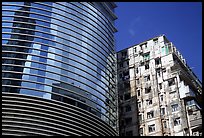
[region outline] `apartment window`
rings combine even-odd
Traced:
[[[143,136],[143,128],[140,128],[139,131],[140,136]]]
[[[136,69],[136,72],[138,75],[139,71],[138,66]]]
[[[152,92],[151,91],[151,86],[147,88],[145,88],[145,94]]]
[[[157,74],[159,78],[161,75],[161,74],[160,70],[157,70]]]
[[[149,111],[151,112],[147,112],[147,118],[150,119],[154,117],[154,111]]]
[[[141,84],[140,83],[139,79],[136,79],[137,84]]]
[[[140,114],[139,113],[138,118],[139,122],[142,122],[143,118],[142,120],[142,115]]]
[[[134,50],[135,53],[137,53],[137,47],[135,47]]]
[[[145,70],[149,69],[149,63],[146,63],[145,66]]]
[[[129,105],[125,106],[125,110],[126,112],[130,112],[131,111],[131,107],[132,106]]]
[[[155,61],[155,65],[157,65],[161,64],[161,58],[156,58]]]
[[[132,117],[127,117],[129,118],[125,118],[125,121],[126,125],[130,125],[132,122]]]
[[[140,110],[141,106],[141,102],[138,102],[138,107]]]
[[[149,60],[150,58],[150,53],[148,52],[149,53],[145,53],[143,57],[144,60]]]
[[[147,99],[146,101],[146,105],[151,105],[152,103],[152,99]]]
[[[169,86],[175,85],[175,81],[173,77],[172,79],[169,80],[168,83]]]
[[[156,131],[155,130],[155,124],[150,125],[148,127],[149,133]]]
[[[177,126],[181,124],[180,117],[176,118],[174,120],[174,126]]]
[[[154,39],[153,41],[155,46],[156,45],[158,44],[158,39]]]
[[[159,83],[159,88],[161,91],[162,87],[162,83]]]
[[[131,130],[132,131],[127,131],[126,134],[126,136],[133,136],[133,131]]]
[[[162,117],[164,114],[165,116],[165,108],[162,108],[160,109]]]
[[[166,128],[167,128],[167,124],[166,121],[163,121],[163,127]]]
[[[160,95],[160,102],[164,101],[163,100],[163,95]]]
[[[124,100],[129,100],[131,98],[131,94],[130,93],[126,93],[124,96]]]
[[[140,90],[137,90],[137,95],[140,96]]]
[[[150,75],[146,75],[148,76],[144,76],[144,81],[150,81]]]
[[[178,104],[173,104],[175,105],[171,105],[172,109],[172,112],[174,112],[178,110]]]

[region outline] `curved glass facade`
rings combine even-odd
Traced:
[[[116,80],[115,76],[116,72],[116,62],[114,42],[114,34],[116,30],[114,26],[114,21],[116,17],[114,13],[115,4],[110,2],[55,2],[2,2],[2,94],[9,93],[23,95],[29,95],[33,97],[39,97],[43,100],[57,101],[77,107],[93,114],[115,129],[117,125],[117,107]]]

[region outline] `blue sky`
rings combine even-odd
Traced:
[[[114,10],[118,18],[115,23],[116,27],[119,31],[115,34],[116,40],[116,51],[118,51],[142,42],[146,40],[150,39],[161,34],[165,34],[168,40],[172,42],[186,60],[188,65],[189,65],[197,76],[202,82],[202,2],[116,2],[118,7]]]

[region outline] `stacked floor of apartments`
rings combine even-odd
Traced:
[[[118,63],[118,83],[119,105],[119,127],[121,136],[163,136],[181,136],[202,135],[202,114],[201,116],[202,109],[201,104],[202,84],[188,66],[185,60],[176,48],[163,34],[159,36],[151,39],[139,44],[132,46],[117,53]]]

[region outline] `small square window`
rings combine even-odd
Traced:
[[[151,125],[148,126],[149,133],[150,133],[155,131],[155,124]]]
[[[174,120],[174,126],[177,126],[181,124],[180,117],[176,118]]]
[[[173,78],[169,80],[168,83],[169,86],[175,85],[175,80]]]
[[[146,75],[148,76],[144,76],[144,81],[150,81],[150,75]]]
[[[178,104],[173,104],[175,105],[171,105],[172,109],[172,112],[174,112],[178,110]]]
[[[161,59],[160,58],[156,58],[155,61],[155,65],[157,65],[161,64]]]
[[[145,94],[152,92],[151,91],[151,86],[147,88],[145,88]]]
[[[151,105],[152,103],[152,99],[147,99],[146,101],[146,105]]]
[[[126,93],[124,96],[124,100],[129,100],[131,98],[131,94],[130,93]]]
[[[149,63],[148,63],[146,64],[145,65],[145,70],[149,69]]]
[[[154,112],[152,111],[148,112],[147,113],[147,118],[150,119],[154,117]]]

